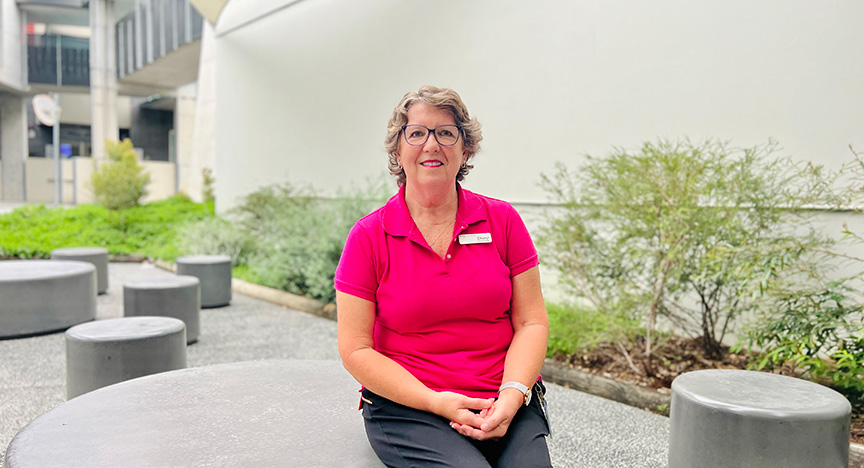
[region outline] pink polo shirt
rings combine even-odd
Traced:
[[[452,391],[473,397],[487,398],[496,396],[503,377],[505,355],[513,337],[510,313],[512,278],[539,263],[536,249],[521,218],[509,203],[468,192],[457,185],[458,207],[454,236],[444,260],[431,249],[410,216],[404,197],[404,187],[381,208],[358,221],[349,234],[335,277],[335,289],[375,303],[374,348],[401,365],[428,387],[437,391]],[[459,239],[461,234],[476,234]]]

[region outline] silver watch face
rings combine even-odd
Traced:
[[[525,394],[524,401],[524,405],[527,406],[530,402],[533,394],[532,389],[533,388],[529,388]]]

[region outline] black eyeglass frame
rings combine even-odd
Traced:
[[[459,141],[460,136],[462,136],[463,132],[462,126],[453,124],[453,125],[447,124],[449,125],[442,125],[433,129],[431,129],[422,125],[402,125],[401,130],[404,138],[407,144],[411,146],[424,146],[428,141],[429,135],[432,134],[439,145],[448,147],[453,146]],[[421,127],[427,129],[427,135],[423,142],[418,144],[413,144],[409,142],[406,130],[409,127]],[[452,144],[443,144],[438,138],[438,129],[443,127],[456,127],[458,131],[456,139]]]

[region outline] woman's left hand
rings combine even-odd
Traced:
[[[518,391],[504,391],[490,408],[484,410],[479,414],[484,421],[479,428],[474,426],[459,424],[451,421],[451,426],[461,434],[479,440],[487,440],[500,438],[505,435],[513,418],[523,404],[524,398]]]

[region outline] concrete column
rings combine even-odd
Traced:
[[[105,158],[105,139],[117,140],[119,135],[117,120],[116,47],[114,33],[114,0],[92,0],[89,5],[91,30],[90,49],[91,124],[91,134],[92,154],[97,160]]]
[[[216,125],[215,121],[216,109],[216,40],[214,28],[210,23],[205,22],[203,28],[194,114],[192,136],[190,145],[184,148],[183,152],[178,151],[178,157],[180,176],[180,188],[194,200],[201,201],[203,188],[203,179],[202,170],[206,168],[210,169],[216,178],[216,184],[220,183],[216,163]],[[189,148],[189,153],[185,153],[185,148]]]
[[[26,105],[29,99],[20,96],[0,93],[0,133],[3,137],[0,141],[0,161],[2,161],[2,201],[26,201],[25,171],[28,154],[27,121]]]

